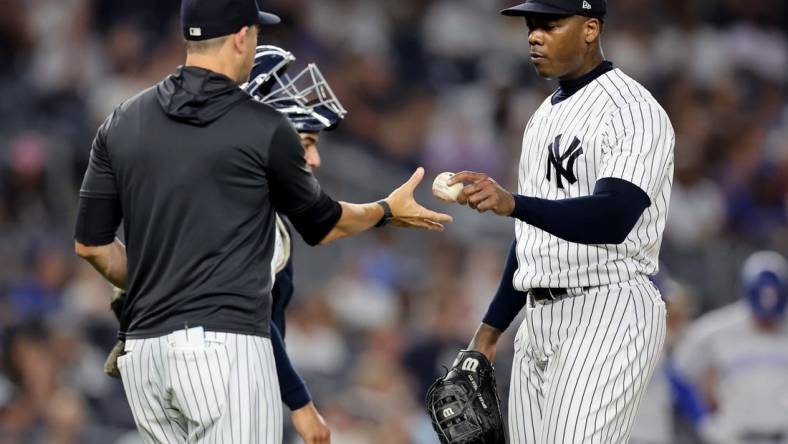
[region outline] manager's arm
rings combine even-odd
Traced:
[[[311,245],[325,244],[360,233],[376,225],[384,216],[384,207],[377,203],[357,204],[335,201],[324,192],[315,178],[307,167],[302,146],[295,131],[284,116],[273,136],[269,153],[268,179],[271,190],[272,203],[275,209],[287,215],[295,228],[306,242]],[[392,217],[390,223],[395,226],[441,231],[444,223],[449,223],[453,220],[450,216],[429,210],[418,204],[413,197],[414,191],[423,178],[424,170],[420,167],[408,181],[391,193],[385,200],[391,209]]]
[[[100,246],[91,246],[83,244],[77,240],[75,243],[75,251],[78,256],[86,260],[106,279],[115,286],[121,289],[126,290],[128,281],[126,247],[120,240],[116,238],[112,243]]]
[[[86,260],[103,276],[116,287],[126,290],[128,282],[126,247],[114,236],[122,219],[122,209],[117,191],[114,173],[106,147],[106,134],[113,118],[112,114],[100,127],[94,140],[87,170],[80,191],[79,205],[75,233],[75,251],[78,256]]]

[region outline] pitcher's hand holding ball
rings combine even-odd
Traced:
[[[462,205],[467,205],[481,213],[491,211],[500,216],[510,216],[514,210],[515,206],[515,201],[512,194],[487,175],[483,173],[465,171],[455,174],[448,182],[449,186],[460,183],[465,184],[456,201]]]

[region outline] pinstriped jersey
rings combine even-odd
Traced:
[[[519,194],[555,201],[592,195],[597,180],[605,178],[623,179],[646,191],[651,203],[621,245],[585,245],[566,241],[521,221],[516,221],[517,254],[519,266],[514,278],[514,287],[521,291],[541,287],[557,288],[595,286],[630,280],[640,275],[651,275],[658,271],[658,258],[672,188],[675,135],[666,112],[644,87],[618,69],[613,69],[597,78],[568,98],[553,105],[549,97],[537,110],[528,122],[525,132],[519,169]]]

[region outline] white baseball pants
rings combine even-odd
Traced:
[[[658,291],[647,278],[642,277],[629,282],[577,291],[571,296],[556,302],[536,304],[529,300],[525,319],[516,335],[509,403],[509,434],[511,444],[557,444],[626,443],[642,396],[661,354],[666,331],[666,310]]]
[[[282,410],[273,352],[270,339],[254,336],[227,333],[207,332],[199,327],[176,331],[161,337],[126,341],[126,354],[120,357],[118,363],[125,391],[137,426],[145,443],[181,443],[198,444],[219,443],[280,444],[282,440]]]

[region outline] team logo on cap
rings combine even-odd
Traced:
[[[587,10],[591,10],[592,8],[591,4],[588,1],[584,0],[582,5],[582,9]]]
[[[202,32],[201,28],[197,27],[190,27],[189,30],[189,35],[194,37],[198,37],[202,36]]]

